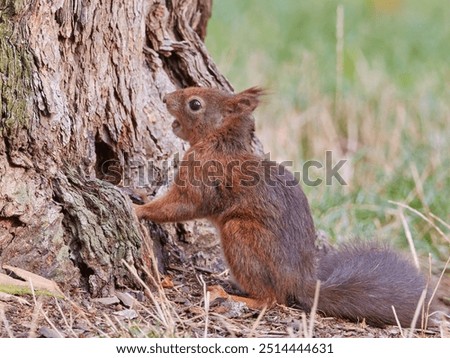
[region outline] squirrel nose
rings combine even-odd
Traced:
[[[164,96],[162,100],[165,105],[167,102],[167,96]]]

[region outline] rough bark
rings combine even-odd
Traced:
[[[19,267],[61,282],[66,289],[81,287],[95,296],[106,295],[118,285],[135,285],[121,261],[126,260],[141,273],[150,268],[152,244],[169,235],[166,229],[155,225],[141,227],[132,212],[130,199],[123,192],[122,187],[149,187],[154,195],[167,184],[166,164],[184,145],[171,133],[171,120],[161,100],[162,96],[178,87],[192,85],[213,86],[231,90],[231,86],[219,72],[205,49],[206,24],[211,12],[211,0],[133,0],[127,1],[105,0],[46,0],[24,1],[0,0],[0,246],[0,263]]]

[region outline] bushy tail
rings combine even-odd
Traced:
[[[378,246],[363,246],[345,246],[337,251],[329,252],[320,260],[318,277],[321,281],[318,309],[327,315],[358,321],[365,319],[368,324],[379,326],[383,326],[387,324],[397,324],[392,308],[394,306],[397,317],[403,327],[410,327],[417,306],[423,291],[426,287],[426,281],[416,268],[405,259],[387,248]]]

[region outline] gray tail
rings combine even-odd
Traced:
[[[349,319],[355,321],[365,320],[369,325],[382,326],[389,324],[395,325],[396,321],[392,306],[395,308],[396,315],[403,328],[411,326],[414,314],[423,291],[426,287],[426,280],[410,262],[394,252],[385,247],[361,245],[362,246],[345,246],[338,250],[328,253],[322,257],[319,266],[319,278],[321,282],[318,309],[327,315]]]

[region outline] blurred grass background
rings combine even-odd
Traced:
[[[406,247],[409,233],[422,257],[431,252],[437,259],[446,261],[450,253],[450,53],[450,2],[440,0],[356,0],[352,1],[252,0],[214,0],[212,17],[208,26],[207,47],[221,70],[238,91],[257,84],[269,88],[270,94],[256,112],[258,134],[266,149],[276,161],[293,160],[298,171],[306,160],[325,161],[325,151],[331,150],[335,164],[341,159],[348,160],[341,171],[348,185],[344,186],[335,181],[331,185],[303,186],[310,200],[317,227],[338,242],[358,237],[391,242],[395,246]],[[324,179],[324,171],[317,170],[311,177]],[[389,201],[404,203],[405,208]]]

